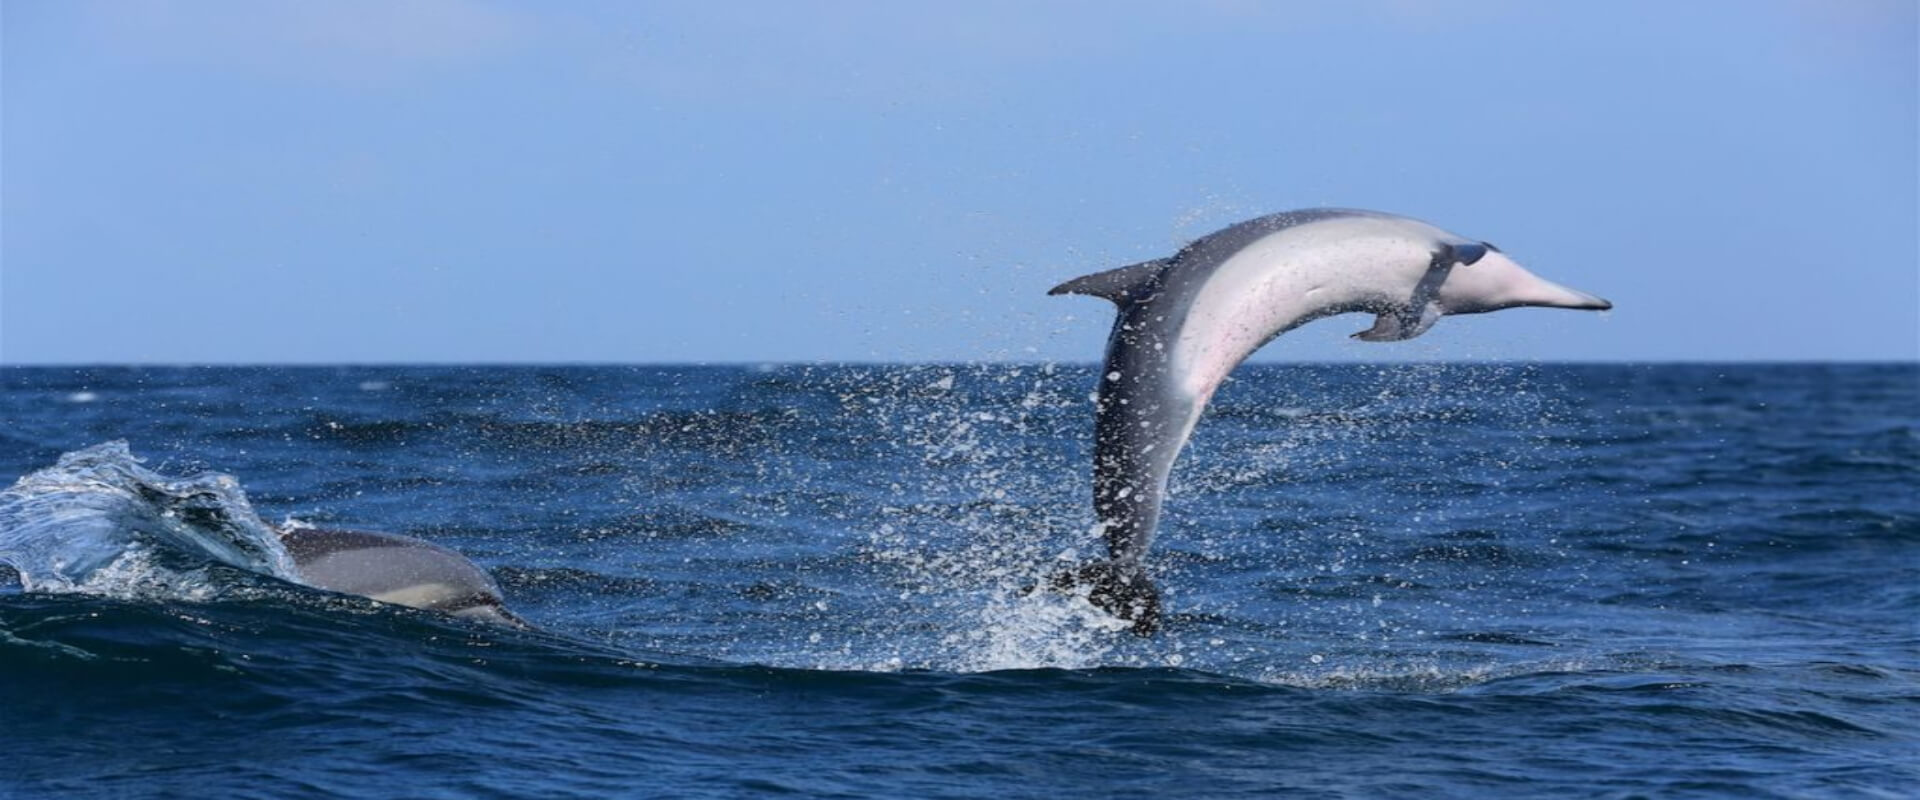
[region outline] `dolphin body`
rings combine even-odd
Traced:
[[[306,528],[280,529],[281,540],[293,560],[301,582],[316,588],[366,597],[377,601],[435,611],[459,617],[518,627],[531,627],[506,609],[498,586],[487,572],[455,551],[415,538],[378,532]]]
[[[1421,335],[1443,315],[1479,313],[1524,306],[1601,310],[1612,308],[1608,301],[1543,280],[1516,264],[1491,244],[1462,237],[1417,220],[1379,212],[1345,209],[1306,209],[1259,217],[1204,236],[1171,256],[1076,278],[1051,289],[1048,294],[1082,294],[1106,298],[1118,305],[1096,397],[1093,497],[1098,526],[1111,558],[1053,578],[1055,588],[1085,587],[1088,600],[1149,636],[1158,627],[1159,593],[1142,566],[1160,515],[1170,469],[1216,388],[1246,357],[1277,336],[1315,319],[1351,311],[1377,314],[1373,326],[1353,335],[1364,341],[1399,341]]]

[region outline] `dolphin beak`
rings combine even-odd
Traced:
[[[1476,313],[1514,307],[1540,307],[1585,310],[1609,310],[1613,304],[1602,298],[1557,284],[1533,273],[1497,250],[1488,252],[1476,264],[1454,268],[1439,292],[1448,313]]]
[[[1517,305],[1585,310],[1610,310],[1613,306],[1610,301],[1590,294],[1559,285],[1536,277],[1517,294]]]

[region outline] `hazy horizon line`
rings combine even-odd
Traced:
[[[389,368],[500,367],[504,368],[581,367],[739,367],[744,368],[806,366],[857,367],[888,367],[911,366],[946,367],[1007,366],[1034,367],[1051,366],[1098,367],[1100,360],[869,360],[778,360],[726,359],[718,360],[648,361],[545,360],[457,361],[196,361],[0,362],[0,369],[195,368]],[[1604,358],[1555,359],[1378,359],[1356,360],[1266,360],[1245,362],[1242,367],[1285,366],[1478,365],[1506,365],[1525,364],[1577,366],[1782,366],[1851,365],[1920,366],[1920,357],[1905,359],[1835,357],[1822,359],[1739,359],[1683,358],[1608,359]]]

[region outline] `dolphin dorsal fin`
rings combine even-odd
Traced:
[[[1122,305],[1143,299],[1157,289],[1159,276],[1172,259],[1162,258],[1086,275],[1059,284],[1048,291],[1048,295],[1079,294],[1104,298]]]

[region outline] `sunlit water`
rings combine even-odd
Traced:
[[[1026,590],[1098,549],[1088,505],[1092,370],[1082,367],[0,369],[0,474],[24,478],[1,498],[0,604],[0,797],[425,796],[1272,796],[1908,796],[1920,774],[1920,368],[1888,366],[1411,366],[1247,367],[1219,394],[1177,471],[1153,566],[1171,613],[1162,635],[1141,640],[1074,598]],[[292,586],[269,526],[299,523],[396,531],[458,548],[492,571],[533,632],[499,630]]]

